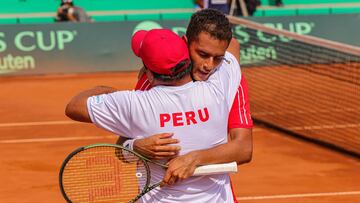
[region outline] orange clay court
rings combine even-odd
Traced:
[[[1,158],[0,179],[2,185],[0,191],[0,202],[13,203],[25,202],[34,203],[56,203],[65,202],[60,192],[58,184],[58,173],[64,158],[77,147],[99,142],[114,143],[117,137],[90,124],[85,124],[72,121],[64,115],[64,109],[66,104],[73,95],[82,90],[101,84],[115,87],[121,89],[132,89],[135,85],[137,72],[124,72],[122,73],[109,73],[77,75],[11,77],[1,77],[0,82],[0,114],[0,148]],[[239,202],[248,203],[293,203],[299,202],[324,203],[355,203],[360,202],[360,163],[358,159],[287,135],[260,125],[255,125],[253,133],[254,137],[254,148],[253,159],[251,163],[239,167],[239,172],[232,176],[236,196]]]

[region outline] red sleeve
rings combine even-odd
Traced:
[[[152,86],[151,86],[149,81],[146,75],[147,74],[142,74],[141,78],[138,81],[135,87],[135,90],[142,90],[142,91],[151,89]]]
[[[242,77],[232,107],[229,114],[228,124],[228,128],[230,129],[235,128],[252,128],[253,126],[253,122],[251,118],[250,111],[250,105],[248,99],[248,87],[246,81],[244,77]]]

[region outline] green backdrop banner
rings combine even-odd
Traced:
[[[177,20],[175,21],[138,21],[124,22],[92,23],[60,23],[36,25],[0,25],[0,75],[58,74],[67,73],[101,72],[116,71],[125,71],[138,70],[141,65],[141,61],[133,55],[130,46],[131,35],[137,30],[141,29],[162,28],[168,28],[181,35],[185,34],[188,20]],[[289,30],[301,34],[305,34],[317,36],[336,41],[360,46],[360,23],[360,15],[328,15],[326,16],[309,16],[253,18],[252,19],[270,26]],[[240,27],[234,27],[234,34],[242,43],[246,43],[243,38],[247,30]]]
[[[263,17],[251,17],[251,20],[261,23],[274,28],[287,30],[301,34],[310,35],[331,40],[340,42],[351,45],[360,46],[360,12],[359,14],[325,15],[296,16]]]

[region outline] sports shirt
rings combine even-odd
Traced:
[[[233,55],[226,53],[223,62],[229,65],[225,68],[217,68],[207,81],[190,82],[181,86],[156,86],[147,91],[120,91],[108,94],[97,95],[89,98],[87,102],[90,118],[95,125],[110,131],[116,134],[130,138],[140,138],[159,133],[170,132],[174,133],[174,138],[179,139],[181,148],[180,155],[196,150],[208,149],[227,142],[227,118],[241,79],[240,67]],[[156,188],[143,196],[139,202],[158,202],[179,203],[208,202],[212,203],[225,202],[234,202],[228,174],[196,176],[162,188]],[[165,173],[164,169],[151,163],[152,183],[160,182]]]

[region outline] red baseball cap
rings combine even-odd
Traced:
[[[184,40],[183,40],[176,34],[170,30],[166,29],[155,29],[148,31],[142,30],[138,31],[134,34],[132,38],[131,45],[133,51],[135,55],[141,58],[145,66],[150,70],[156,73],[166,75],[173,75],[179,72],[185,68],[190,64],[190,60],[187,46]],[[180,68],[179,64],[183,64]],[[180,63],[185,61],[187,63]]]

